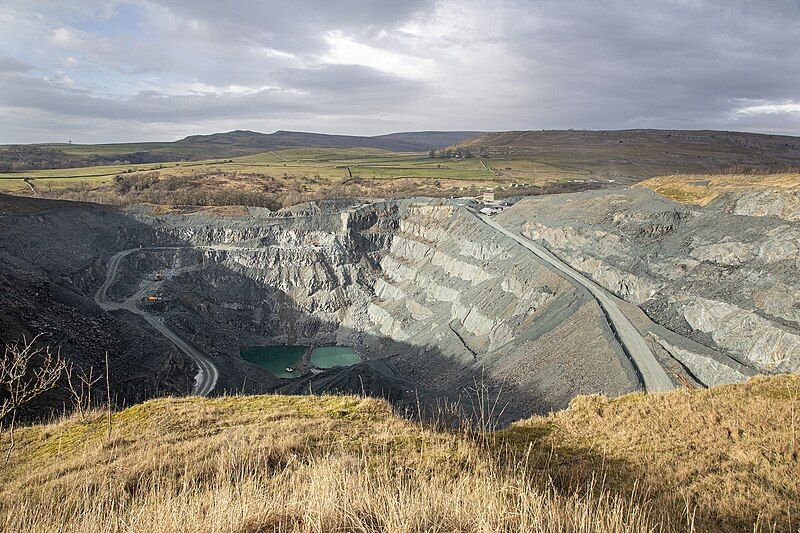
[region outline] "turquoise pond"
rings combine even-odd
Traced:
[[[288,378],[296,377],[297,372],[287,372],[285,368],[294,368],[301,362],[303,354],[308,350],[308,346],[294,346],[279,345],[275,346],[264,346],[248,348],[241,351],[242,358],[249,362],[259,365],[275,376],[279,377]]]
[[[271,346],[259,346],[241,350],[241,357],[251,363],[259,365],[275,376],[283,378],[291,378],[298,377],[298,372],[288,372],[286,368],[297,368],[301,362],[304,354],[310,347],[304,346],[275,345]],[[314,366],[321,369],[327,369],[339,366],[349,366],[361,362],[360,356],[352,349],[344,346],[321,346],[313,349],[310,354],[310,363]]]
[[[310,363],[317,367],[325,369],[340,366],[348,366],[362,362],[357,353],[351,348],[343,346],[322,346],[313,349],[310,356]]]

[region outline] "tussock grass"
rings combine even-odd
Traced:
[[[497,432],[438,431],[397,416],[384,401],[344,396],[304,397],[271,396],[157,399],[114,414],[112,438],[108,441],[102,413],[91,414],[85,421],[75,417],[17,430],[15,451],[0,473],[0,531],[148,532],[377,531],[524,531],[557,532],[795,530],[800,497],[797,431],[800,426],[800,381],[797,377],[779,376],[703,391],[680,391],[654,396],[633,395],[616,399],[581,397],[565,411],[524,421]]]
[[[634,186],[648,188],[662,195],[679,202],[705,206],[722,193],[729,190],[746,189],[757,189],[796,190],[800,189],[800,173],[772,173],[768,174],[742,174],[674,175],[655,177],[639,183]]]

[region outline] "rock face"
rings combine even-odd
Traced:
[[[746,192],[736,195],[731,195],[734,203],[732,210],[734,214],[750,216],[774,216],[792,222],[800,222],[800,190],[759,190]]]
[[[800,336],[776,325],[752,312],[724,302],[709,300],[700,297],[686,299],[682,314],[691,327],[702,332],[711,334],[712,338],[717,345],[731,352],[742,355],[758,369],[767,372],[790,372],[800,370]]]
[[[125,402],[155,394],[188,392],[195,367],[136,317],[123,312],[105,313],[94,304],[91,296],[105,278],[108,258],[121,250],[136,249],[122,260],[109,296],[122,300],[141,293],[139,307],[156,316],[215,363],[220,375],[216,392],[353,392],[387,396],[403,407],[450,411],[444,404],[457,404],[468,414],[489,397],[501,422],[564,407],[578,393],[617,395],[641,388],[635,370],[615,340],[599,307],[587,291],[544,266],[529,251],[449,201],[416,199],[393,201],[343,201],[301,205],[279,212],[258,208],[180,210],[166,213],[143,207],[125,210],[82,204],[39,203],[0,217],[4,339],[44,330],[74,361],[91,366],[108,348],[116,365],[115,390]],[[800,286],[798,257],[800,228],[784,208],[759,208],[752,198],[725,196],[705,208],[682,206],[642,189],[529,198],[498,215],[501,224],[540,242],[624,300],[641,307],[635,320],[661,361],[683,379],[705,384],[736,382],[756,372],[796,371],[800,365]],[[276,344],[351,346],[362,356],[361,364],[322,371],[301,368],[296,379],[278,378],[240,358],[241,348]]]
[[[217,357],[229,387],[244,386],[241,380],[246,370],[238,356],[240,347],[258,344],[341,344],[353,347],[362,355],[361,379],[353,379],[354,370],[334,369],[321,375],[286,381],[252,372],[247,379],[249,390],[293,390],[370,389],[375,394],[390,391],[410,402],[466,401],[475,389],[485,388],[499,396],[504,421],[565,406],[575,394],[598,392],[615,395],[639,388],[635,372],[614,340],[596,303],[583,291],[537,263],[529,252],[448,202],[407,201],[295,208],[290,214],[251,209],[243,216],[179,215],[138,215],[164,239],[180,241],[191,247],[200,267],[187,269],[164,284],[163,292],[176,298],[165,314],[169,323]]]
[[[800,233],[794,193],[749,190],[724,194],[705,208],[675,203],[643,188],[618,191],[585,193],[524,199],[499,216],[503,223],[538,241],[621,298],[640,306],[654,321],[756,371],[768,373],[800,370]],[[706,384],[734,381],[739,377],[735,371],[718,368],[702,354],[689,355],[674,349],[672,355]]]

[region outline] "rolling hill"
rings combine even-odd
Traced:
[[[532,172],[573,176],[609,177],[629,183],[655,176],[682,173],[706,173],[730,170],[740,172],[772,170],[783,170],[800,166],[800,141],[798,137],[722,131],[658,130],[638,129],[634,130],[609,130],[603,131],[569,130],[512,131],[483,134],[450,147],[451,151],[461,150],[486,159],[500,172],[505,168],[503,161],[515,162],[524,161]]]
[[[476,136],[480,132],[468,131],[447,132],[435,131],[396,133],[371,137],[295,132],[281,130],[268,134],[250,131],[238,130],[229,132],[189,136],[173,142],[131,143],[87,145],[67,144],[0,145],[0,171],[32,170],[54,168],[86,167],[120,162],[135,163],[157,163],[161,162],[235,157],[292,148],[370,148],[401,152],[423,152],[461,142]]]
[[[285,131],[280,130],[270,134],[266,134],[249,131],[238,130],[230,132],[207,135],[189,136],[172,144],[171,149],[186,150],[200,147],[207,157],[218,150],[218,157],[256,153],[279,149],[310,147],[329,148],[373,148],[401,152],[412,152],[427,151],[467,140],[480,134],[474,131],[458,132],[418,132],[398,133],[369,137],[363,136],[333,135],[314,133]]]

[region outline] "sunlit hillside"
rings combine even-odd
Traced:
[[[443,430],[402,419],[383,401],[353,397],[293,397],[279,396],[159,399],[113,414],[109,439],[107,418],[100,412],[16,430],[16,444],[0,475],[0,529],[5,531],[208,532],[313,531],[789,531],[796,529],[800,498],[800,378],[779,376],[705,390],[679,390],[661,395],[634,394],[618,398],[578,397],[568,410],[524,421],[497,432]],[[2,449],[9,449],[9,435],[3,434]]]
[[[757,173],[753,174],[692,174],[661,176],[649,179],[634,186],[649,188],[662,195],[680,202],[701,205],[706,205],[712,201],[724,192],[757,192],[767,190],[775,190],[787,193],[797,193],[800,189],[800,173],[776,173],[764,174]]]

